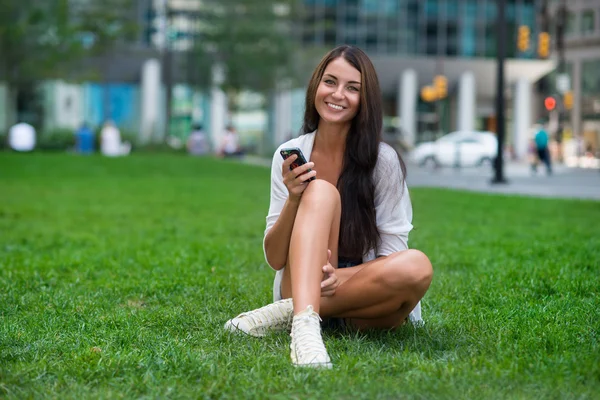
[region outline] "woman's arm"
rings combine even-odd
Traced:
[[[264,246],[265,256],[268,263],[274,270],[279,270],[285,266],[287,262],[288,253],[292,230],[299,204],[299,199],[295,200],[288,198],[285,203],[277,220],[270,230],[266,234],[264,240]]]
[[[263,244],[263,249],[267,263],[276,271],[286,266],[291,235],[296,215],[302,194],[308,184],[307,180],[316,175],[316,171],[306,172],[313,167],[315,163],[309,162],[290,171],[290,166],[297,156],[293,155],[282,161],[278,148],[274,155],[271,171],[271,194],[269,211]]]
[[[398,157],[394,150],[385,144],[380,147],[380,154],[375,173],[375,201],[377,224],[381,239],[375,256],[386,256],[398,251],[406,250],[408,246],[408,236],[412,228],[412,206],[407,186],[400,165]]]

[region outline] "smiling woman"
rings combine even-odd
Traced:
[[[315,98],[315,106],[318,113],[322,119],[322,123],[338,123],[351,121],[357,113],[360,105],[360,73],[348,62],[342,58],[337,58],[328,65],[319,84]]]
[[[405,167],[399,155],[381,140],[383,118],[379,82],[371,61],[362,50],[351,46],[339,46],[328,53],[317,66],[308,85],[302,136],[285,143],[277,149],[273,158],[271,177],[271,198],[264,240],[265,257],[270,266],[277,271],[273,288],[274,303],[228,320],[224,328],[260,337],[272,330],[291,330],[291,358],[294,365],[331,368],[332,364],[321,337],[321,318],[325,319],[325,327],[344,327],[352,329],[394,329],[409,319],[413,322],[421,322],[420,301],[431,283],[432,267],[427,256],[416,250],[408,250],[408,234],[412,228],[412,207],[405,181]],[[298,147],[309,162],[291,169],[296,156],[281,160],[279,153],[282,148]]]

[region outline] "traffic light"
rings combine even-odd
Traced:
[[[421,93],[421,98],[426,102],[431,102],[437,99],[437,90],[432,86],[426,86],[422,88]]]
[[[436,75],[433,81],[434,87],[437,93],[437,99],[441,99],[446,97],[447,95],[447,79],[445,76],[441,75]]]
[[[544,101],[544,105],[547,111],[551,111],[555,109],[556,105],[556,100],[551,96],[547,96]]]
[[[540,32],[538,38],[538,55],[542,58],[546,58],[549,56],[550,50],[550,36],[548,32]]]
[[[525,52],[529,49],[530,45],[530,30],[529,26],[523,25],[519,27],[518,32],[518,37],[517,46],[519,51],[521,52]]]
[[[565,109],[569,110],[572,109],[573,105],[573,101],[574,101],[573,97],[573,93],[572,91],[568,91],[564,94],[563,98],[563,102]]]

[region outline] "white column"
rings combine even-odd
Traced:
[[[290,138],[292,131],[291,123],[292,117],[292,97],[290,89],[277,90],[275,97],[274,114],[275,121],[274,125],[275,127],[274,138],[275,142],[274,145],[278,146]]]
[[[294,137],[298,136],[301,130],[304,121],[305,107],[305,96],[307,89],[306,87],[302,88],[296,88],[291,91],[291,103],[292,111],[291,130]]]
[[[160,62],[156,59],[149,59],[142,65],[141,88],[141,101],[140,141],[143,143],[150,141],[157,133],[159,126],[159,119],[161,99],[161,77],[161,69]]]
[[[81,85],[77,84],[70,84],[63,81],[55,81],[53,96],[56,105],[54,119],[55,117],[56,128],[63,128],[76,129],[84,122],[82,118],[83,114],[83,91]]]
[[[515,87],[513,112],[514,118],[513,140],[512,140],[517,159],[523,159],[527,156],[527,152],[529,137],[529,130],[531,126],[531,120],[532,102],[531,104],[532,87],[531,83],[525,78],[519,78],[516,83]]]
[[[212,72],[213,86],[211,90],[210,103],[210,129],[209,129],[213,150],[218,151],[220,147],[222,137],[227,123],[229,122],[227,112],[228,112],[227,97],[225,93],[221,90],[220,86],[223,82],[225,77],[223,66],[215,65]]]
[[[397,113],[400,117],[400,126],[406,143],[409,147],[413,147],[415,143],[417,126],[416,120],[417,109],[418,83],[416,70],[408,69],[402,72],[400,83],[398,90],[399,98],[397,109]]]
[[[475,116],[476,85],[474,74],[470,71],[467,71],[460,75],[458,93],[458,107],[457,130],[463,130],[470,131],[474,130]]]

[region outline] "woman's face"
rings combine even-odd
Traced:
[[[330,62],[326,67],[316,92],[315,101],[315,107],[322,120],[328,123],[337,124],[342,124],[349,123],[356,115],[359,109],[360,103],[361,73],[342,57],[338,57]]]

